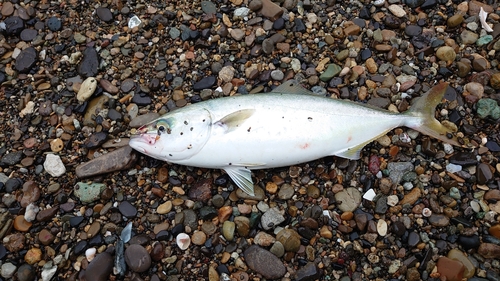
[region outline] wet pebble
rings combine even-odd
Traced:
[[[249,268],[256,272],[260,274],[264,277],[268,279],[273,279],[280,278],[285,275],[286,270],[281,260],[280,260],[274,255],[270,252],[256,245],[251,246],[245,250],[244,254],[246,262]]]
[[[125,253],[125,261],[132,271],[137,272],[144,272],[148,270],[151,265],[151,257],[148,252],[143,246],[136,244],[132,244],[126,248]]]

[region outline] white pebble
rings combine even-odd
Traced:
[[[395,4],[393,4],[388,7],[388,8],[392,14],[396,15],[395,16],[400,18],[405,16],[406,14],[405,10],[400,6]]]
[[[387,197],[387,205],[392,206],[396,206],[398,204],[399,200],[398,196],[396,195],[391,195]]]
[[[449,155],[450,153],[451,155],[454,151],[454,149],[452,145],[447,143],[444,143],[443,146],[444,152]]]
[[[373,189],[369,189],[363,196],[363,199],[370,200],[368,201],[373,201],[373,200],[376,195],[374,190]]]
[[[61,159],[58,155],[52,154],[47,154],[46,159],[43,165],[45,170],[52,176],[54,177],[58,177],[66,173],[66,169]]]
[[[24,218],[27,222],[31,222],[35,220],[36,218],[36,216],[39,211],[40,210],[38,206],[33,203],[30,203],[26,208],[24,216]]]
[[[90,248],[85,251],[86,260],[87,259],[90,263],[93,260],[96,254],[96,249],[94,248]]]
[[[188,234],[184,233],[179,233],[176,238],[176,242],[178,246],[181,250],[186,250],[189,246],[191,242],[191,240]]]
[[[462,166],[460,165],[458,165],[450,163],[446,165],[446,170],[451,173],[455,173],[460,171],[462,170]]]
[[[474,201],[470,201],[470,205],[473,211],[477,213],[481,210],[481,208],[478,202],[473,200]]]
[[[128,23],[128,27],[131,29],[132,29],[140,25],[141,24],[141,20],[136,16],[131,17]]]
[[[22,109],[19,114],[20,117],[24,117],[26,115],[30,114],[34,112],[35,104],[33,101],[29,101],[26,105],[25,108]]]
[[[77,100],[81,102],[83,102],[90,98],[96,89],[97,87],[97,79],[93,77],[89,77],[85,79],[81,85],[80,89],[77,94]]]
[[[422,215],[426,217],[430,217],[432,215],[432,211],[428,208],[424,208],[422,211]]]
[[[376,0],[372,2],[374,3],[373,4],[378,7],[383,6],[385,4],[385,0]]]
[[[386,221],[382,219],[379,219],[377,223],[377,231],[380,236],[385,236],[387,234],[388,226]]]

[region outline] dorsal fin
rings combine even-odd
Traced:
[[[312,92],[301,86],[297,81],[292,79],[285,82],[271,91],[272,93],[293,94],[301,94],[310,95],[313,93]]]

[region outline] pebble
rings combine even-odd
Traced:
[[[441,60],[443,61],[450,62],[454,61],[456,57],[456,54],[453,48],[448,46],[443,46],[439,48],[438,48],[436,52],[436,56]]]
[[[92,96],[95,91],[97,87],[98,82],[97,81],[94,77],[89,77],[85,79],[81,85],[77,95],[77,99],[81,102],[83,102],[87,100]]]
[[[181,233],[176,236],[176,243],[178,247],[182,250],[186,250],[189,246],[191,242],[190,236],[185,233]]]
[[[14,229],[15,229],[22,232],[27,232],[30,228],[32,225],[32,223],[26,220],[24,215],[19,215],[15,217],[13,225]]]
[[[10,263],[5,263],[1,265],[1,276],[4,278],[9,278],[13,277],[15,272],[16,272],[17,267],[13,264],[9,262]]]
[[[34,268],[31,265],[27,264],[22,264],[17,270],[16,274],[19,281],[34,281],[36,276]]]
[[[90,262],[85,272],[85,276],[87,280],[91,280],[102,281],[108,280],[108,278],[112,271],[113,267],[113,258],[108,252],[103,252],[96,255],[94,259]]]
[[[395,16],[400,18],[406,16],[406,12],[405,11],[400,5],[392,4],[388,6],[388,8],[391,13],[395,15]]]
[[[261,223],[262,227],[266,230],[272,229],[282,223],[285,219],[283,215],[281,213],[277,208],[270,208],[262,215],[261,219]]]
[[[32,265],[41,261],[42,257],[42,253],[41,249],[37,248],[30,248],[26,253],[24,257],[24,261],[29,264]]]
[[[38,55],[36,50],[32,47],[28,47],[20,52],[21,53],[17,56],[16,61],[14,67],[16,70],[22,73],[26,73],[30,71],[33,68],[37,61]]]
[[[132,148],[129,146],[125,146],[103,155],[90,161],[83,163],[76,167],[75,171],[77,177],[82,178],[87,178],[93,176],[99,175],[129,168],[136,162],[137,156],[135,153],[132,153]]]
[[[83,58],[80,62],[79,66],[78,67],[78,73],[82,76],[86,78],[89,77],[93,77],[97,76],[99,63],[97,51],[93,48],[91,47],[87,47],[83,52]]]
[[[317,267],[315,263],[311,262],[308,262],[305,266],[301,267],[296,273],[296,278],[295,280],[299,281],[314,280],[318,280],[320,276],[320,272]]]
[[[50,231],[46,229],[42,229],[38,235],[39,242],[46,246],[50,245],[55,239],[55,237]]]
[[[353,188],[347,188],[335,194],[335,199],[337,202],[341,202],[338,206],[339,209],[344,212],[353,212],[357,209],[361,202],[362,197],[360,192],[357,189]]]
[[[280,278],[284,276],[286,272],[285,266],[283,265],[282,261],[270,252],[256,245],[252,245],[245,250],[244,255],[247,264],[249,268],[261,275],[267,279],[275,279]]]
[[[464,271],[465,269],[464,265],[460,262],[446,257],[440,257],[437,262],[437,272],[443,277],[447,279],[445,280],[462,280]]]
[[[271,245],[277,241],[274,239],[276,238],[271,235],[261,231],[262,232],[259,232],[255,235],[254,240],[255,244],[256,244],[263,247],[267,247]]]
[[[43,165],[45,170],[48,173],[53,177],[59,177],[66,173],[66,168],[59,155],[51,154],[47,154]]]
[[[151,257],[147,250],[143,246],[136,244],[132,244],[126,248],[125,253],[125,260],[127,265],[132,271],[137,272],[145,272],[150,268],[151,264]]]
[[[230,221],[225,221],[223,224],[222,229],[222,233],[225,239],[229,241],[232,241],[234,238],[235,230],[236,226],[234,222]]]
[[[296,252],[299,250],[301,243],[300,239],[302,238],[300,236],[295,230],[291,229],[287,229],[285,228],[278,232],[276,236],[276,240],[280,242],[283,245],[286,252]]]
[[[74,190],[75,197],[76,195],[80,201],[84,203],[90,203],[99,199],[103,191],[107,188],[106,184],[100,183],[93,183],[79,182],[75,185]]]

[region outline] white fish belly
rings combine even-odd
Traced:
[[[370,141],[389,130],[402,124],[402,116],[354,105],[341,103],[323,98],[300,100],[302,96],[291,96],[296,100],[291,100],[282,96],[280,102],[264,101],[263,105],[251,107],[256,110],[251,117],[238,127],[228,130],[213,124],[209,140],[199,152],[189,159],[179,162],[186,165],[211,168],[222,168],[230,166],[242,166],[251,169],[258,169],[293,165],[317,159],[325,156],[338,154],[348,149]],[[222,107],[218,112],[213,109],[208,109],[214,116],[213,120],[235,110],[246,108],[245,106],[230,109]]]

